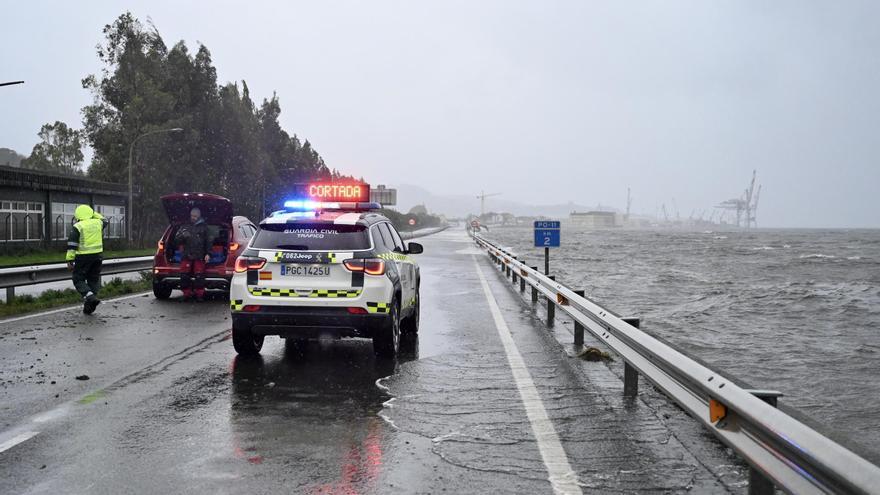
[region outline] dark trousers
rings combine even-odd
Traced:
[[[97,295],[101,287],[101,278],[102,254],[88,254],[86,255],[77,255],[74,260],[74,267],[72,276],[72,280],[75,288],[80,294],[84,296],[91,291]]]
[[[185,258],[181,260],[180,268],[181,274],[181,288],[185,297],[190,297],[194,291],[197,298],[203,297],[205,293],[205,278],[204,273],[206,264],[203,259],[187,259]]]

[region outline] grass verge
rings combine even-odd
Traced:
[[[81,297],[73,288],[61,290],[47,290],[38,296],[28,295],[16,296],[12,301],[0,302],[0,318],[23,314],[68,305],[77,304],[83,302]],[[152,275],[148,272],[141,272],[141,278],[134,280],[123,280],[117,277],[112,279],[102,287],[99,296],[103,299],[150,290],[152,282]]]
[[[66,252],[40,251],[15,255],[0,255],[0,267],[5,267],[27,265],[50,263],[59,263],[65,261]],[[155,254],[156,248],[149,248],[147,249],[113,250],[104,251],[103,255],[104,259],[135,256],[145,256]]]

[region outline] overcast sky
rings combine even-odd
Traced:
[[[24,86],[0,88],[0,145],[29,155],[41,124],[61,120],[80,127],[80,109],[91,100],[79,80],[99,69],[95,49],[103,27],[127,8],[144,22],[150,17],[169,46],[182,38],[194,49],[199,41],[211,50],[221,81],[246,80],[255,99],[279,93],[284,127],[311,141],[331,166],[378,183],[414,183],[438,193],[502,192],[505,198],[534,203],[574,202],[624,207],[627,187],[633,188],[633,210],[652,214],[675,199],[683,217],[742,193],[754,168],[763,187],[758,217],[760,226],[880,227],[880,2],[734,1],[504,1],[222,2],[54,2],[2,0],[3,24],[0,33],[0,81],[25,79]]]

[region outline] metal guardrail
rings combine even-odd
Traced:
[[[7,288],[7,300],[11,300],[14,295],[14,287],[69,280],[71,275],[66,263],[53,263],[5,268],[0,268],[0,289]],[[144,256],[142,257],[133,257],[105,259],[102,264],[102,275],[106,275],[146,270],[151,270],[154,256]],[[427,236],[446,230],[449,226],[433,227],[416,231],[400,233],[403,240],[409,240]]]
[[[637,395],[638,374],[648,380],[741,456],[751,466],[749,493],[774,493],[774,485],[789,493],[850,493],[863,494],[880,493],[880,468],[774,407],[778,392],[744,389],[709,368],[640,330],[637,319],[623,318],[584,297],[582,291],[575,291],[517,259],[516,255],[476,234],[471,235],[513,282],[519,280],[521,292],[528,284],[532,289],[532,301],[537,303],[539,294],[546,298],[550,326],[557,307],[575,321],[575,343],[583,343],[583,330],[587,329],[625,361],[624,395]]]
[[[428,236],[447,230],[450,226],[441,226],[439,227],[435,227],[423,229],[418,230],[410,232],[399,232],[402,240],[410,240]]]
[[[27,266],[22,266],[7,268],[0,268],[0,288],[7,288],[7,302],[14,296],[14,287],[69,280],[71,275],[66,263],[52,263]],[[154,256],[143,256],[141,257],[132,257],[105,259],[102,264],[102,275],[118,274],[152,269]]]

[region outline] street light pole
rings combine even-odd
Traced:
[[[183,128],[170,128],[151,131],[138,136],[130,143],[128,166],[128,208],[126,225],[127,223],[127,239],[130,246],[133,239],[132,232],[133,202],[133,176],[132,172],[133,168],[133,154],[136,143],[142,138],[151,135],[161,133],[182,132]]]

